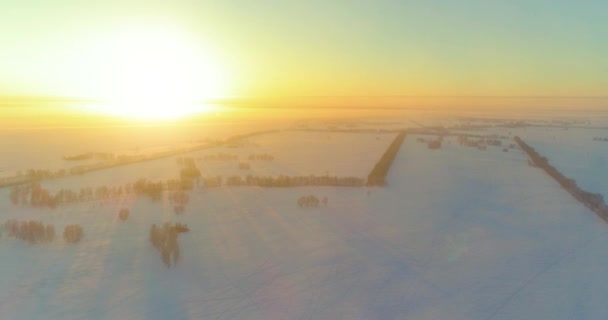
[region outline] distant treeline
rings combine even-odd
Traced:
[[[374,167],[368,176],[367,183],[368,186],[384,186],[387,184],[385,179],[389,169],[392,163],[398,152],[402,143],[405,138],[406,134],[405,132],[400,132],[397,136]]]
[[[109,160],[113,160],[117,157],[114,154],[110,153],[92,152],[88,152],[90,153],[86,153],[72,156],[64,156],[63,159],[67,161],[79,161],[92,159]]]
[[[216,154],[209,154],[198,157],[198,160],[207,161],[236,161],[240,160],[239,155],[235,154],[230,154],[221,152]],[[251,161],[255,160],[270,161],[274,160],[274,156],[266,153],[261,154],[251,154],[246,158]],[[180,159],[188,159],[187,157]],[[195,158],[190,157],[191,160]]]
[[[359,187],[365,185],[365,180],[357,177],[353,177],[321,176],[312,175],[306,176],[289,176],[281,175],[276,177],[268,176],[256,176],[249,175],[245,176],[231,176],[226,179],[226,186],[248,186],[271,187],[287,187],[310,186],[336,186]]]
[[[567,191],[577,200],[582,203],[588,208],[597,214],[601,218],[608,222],[608,207],[605,202],[602,195],[585,191],[579,187],[574,179],[570,179],[565,176],[549,163],[548,159],[542,156],[520,138],[516,136],[514,139],[521,149],[527,153],[532,164],[542,169],[553,178]]]

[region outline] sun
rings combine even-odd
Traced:
[[[102,103],[92,104],[89,108],[109,114],[137,119],[173,119],[194,113],[208,111],[213,108],[201,102],[225,95],[225,75],[218,61],[208,53],[197,47],[190,41],[177,33],[162,29],[140,29],[124,31],[110,43],[111,49],[105,58],[110,62],[105,78],[106,87]]]

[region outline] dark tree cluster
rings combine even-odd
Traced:
[[[110,160],[114,160],[116,157],[115,155],[111,153],[93,152],[88,152],[90,153],[85,153],[72,156],[65,156],[64,155],[63,160],[70,161],[78,161],[94,159],[98,159],[106,161]]]
[[[125,221],[128,219],[130,212],[131,211],[127,208],[122,208],[119,212],[119,216],[120,220]]]
[[[328,202],[327,196],[322,198],[324,199],[320,200],[316,196],[312,195],[307,195],[309,196],[303,196],[299,198],[297,202],[299,206],[305,208],[314,207],[318,207],[321,202],[324,206],[327,206]]]
[[[161,253],[161,259],[166,266],[169,267],[176,264],[180,257],[180,250],[177,238],[180,233],[188,232],[189,230],[188,226],[177,223],[173,226],[167,222],[160,227],[155,224],[151,225],[149,238],[154,248],[155,248]]]
[[[54,208],[59,205],[94,200],[105,200],[117,197],[123,196],[123,187],[112,187],[102,186],[95,189],[89,187],[80,189],[79,191],[65,189],[61,189],[54,194],[42,187],[39,183],[36,182],[31,184],[23,186],[16,186],[11,189],[9,197],[13,205],[30,205],[36,207],[45,207]]]
[[[75,225],[69,225],[64,228],[63,236],[65,241],[68,243],[78,243],[82,238],[84,234],[83,229],[80,225],[79,225],[73,224]]]
[[[386,176],[400,148],[402,143],[405,138],[406,134],[405,132],[400,132],[376,164],[368,176],[367,181],[367,186],[382,186],[386,185]]]
[[[66,176],[72,174],[71,170],[61,169],[57,170],[39,169],[29,169],[24,172],[19,171],[17,175],[22,177],[24,176],[32,180],[38,180],[58,178]]]
[[[197,167],[195,163],[194,158],[188,157],[184,158],[178,158],[178,164],[182,167],[180,171],[180,176],[182,180],[199,178],[201,176],[201,172],[200,171]]]
[[[547,158],[543,157],[533,148],[527,144],[519,137],[515,137],[514,139],[521,149],[528,154],[533,165],[542,169],[559,183],[561,187],[571,194],[572,196],[603,219],[608,222],[608,207],[605,202],[602,195],[598,193],[593,193],[583,190],[579,187],[574,179],[568,178],[550,164]]]
[[[269,176],[258,176],[249,175],[245,176],[231,176],[226,179],[226,186],[248,186],[271,187],[286,187],[309,186],[343,186],[356,187],[363,186],[365,182],[364,179],[353,177],[321,176],[310,175],[308,176],[289,176],[281,175],[277,177]]]
[[[460,135],[458,138],[459,145],[474,148],[481,150],[486,150],[487,146],[502,147],[503,143],[502,140],[494,138],[485,138],[481,137],[478,139],[472,139],[464,135]],[[515,148],[515,144],[511,144],[508,148],[511,149]],[[493,135],[492,137],[506,138],[507,137]]]
[[[436,140],[432,140],[428,141],[427,145],[428,149],[432,149],[432,150],[436,149],[440,149],[442,145],[442,140],[438,139]]]
[[[208,188],[213,187],[219,187],[223,185],[223,180],[222,176],[209,176],[207,177],[203,177],[201,180],[205,188],[206,187]]]
[[[263,154],[253,154],[249,155],[248,159],[251,161],[257,160],[262,161],[270,161],[274,160],[274,156],[265,153]]]
[[[19,221],[11,219],[5,222],[4,228],[9,237],[15,237],[33,244],[42,243],[48,243],[53,241],[55,237],[55,227],[50,224],[45,224],[39,221]]]
[[[164,183],[161,181],[153,182],[146,179],[140,179],[133,184],[133,193],[140,195],[145,195],[149,196],[153,200],[160,200],[162,193],[165,188]]]
[[[144,195],[149,197],[154,200],[160,200],[163,191],[192,190],[194,186],[194,179],[172,179],[164,181],[150,181],[143,178],[138,180],[134,184],[129,183],[122,186],[114,186],[110,187],[106,186],[80,188],[80,190],[75,190],[61,189],[54,194],[44,188],[37,182],[22,186],[16,186],[12,188],[9,194],[10,201],[14,205],[30,205],[36,207],[43,207],[54,208],[61,205],[86,201],[101,200],[111,200],[120,198],[126,195]]]

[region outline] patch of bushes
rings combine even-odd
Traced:
[[[11,219],[5,222],[4,228],[9,237],[15,237],[33,244],[40,243],[48,243],[53,241],[55,237],[55,229],[53,225],[49,224],[45,224],[39,221],[19,221]]]
[[[305,208],[312,207],[318,207],[321,201],[316,196],[312,195],[307,195],[309,196],[303,196],[299,198],[297,202],[300,207],[307,207]],[[322,203],[326,206],[328,202],[328,201],[327,197],[323,197]]]
[[[190,231],[187,225],[177,223],[173,226],[167,222],[160,227],[155,224],[151,225],[149,238],[154,248],[156,248],[160,253],[162,262],[168,267],[176,264],[180,257],[180,250],[177,238],[180,233],[184,233]]]
[[[432,140],[427,143],[429,149],[440,149],[442,144],[441,140]]]
[[[122,208],[119,212],[119,216],[120,220],[125,221],[128,219],[130,213],[129,209],[125,208]]]
[[[82,238],[84,234],[83,229],[80,225],[69,225],[64,228],[64,230],[63,234],[64,240],[68,243],[78,243]]]

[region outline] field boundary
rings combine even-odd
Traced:
[[[372,170],[369,174],[367,180],[367,186],[387,186],[386,176],[406,136],[406,131],[401,131],[396,137],[376,164]]]
[[[529,163],[544,170],[549,175],[557,181],[563,189],[564,189],[578,201],[595,213],[606,222],[608,222],[608,207],[605,202],[602,195],[598,193],[592,193],[584,190],[579,187],[574,179],[568,178],[550,164],[548,159],[542,156],[533,148],[527,144],[519,137],[515,135],[514,140],[520,147],[530,158]]]

